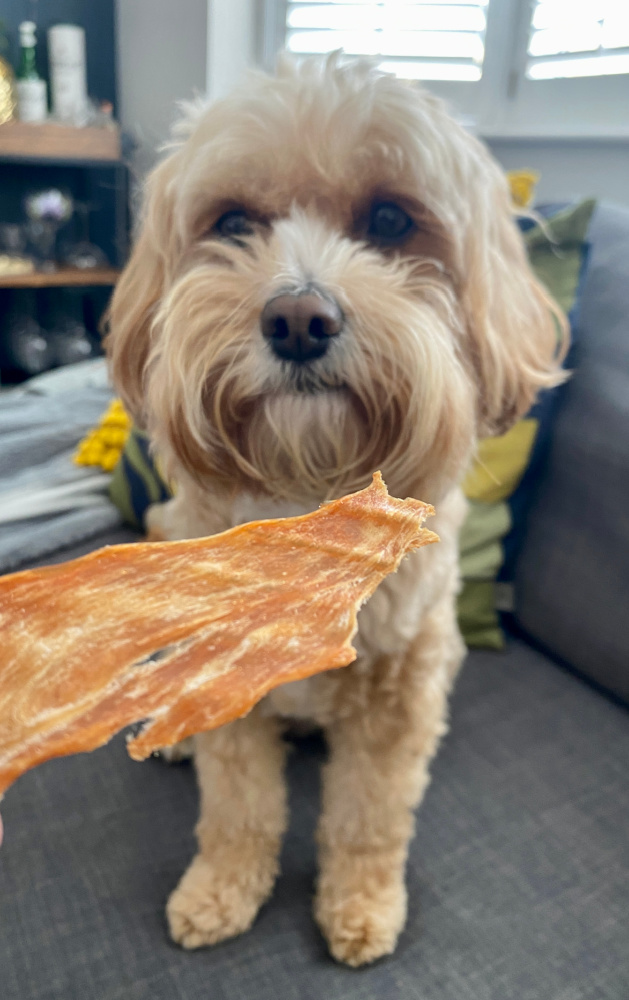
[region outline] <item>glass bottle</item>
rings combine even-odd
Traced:
[[[86,360],[94,354],[94,348],[84,323],[83,310],[83,292],[79,289],[50,289],[48,300],[47,316],[45,320],[55,365],[62,366]]]
[[[54,360],[51,342],[39,325],[37,318],[37,310],[34,291],[16,290],[13,294],[13,305],[7,323],[5,345],[5,362],[11,368],[27,376],[33,376],[49,369],[54,364]]]
[[[46,83],[38,74],[36,63],[36,24],[30,20],[21,23],[19,27],[20,41],[20,55],[18,67],[16,84],[18,107],[18,116],[22,122],[36,123],[44,121],[47,116]]]
[[[109,266],[109,262],[104,252],[89,240],[89,212],[94,207],[88,203],[75,201],[74,205],[80,228],[80,237],[78,241],[70,246],[64,257],[65,263],[72,267],[84,270]]]

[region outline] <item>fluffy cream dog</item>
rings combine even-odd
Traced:
[[[529,270],[504,177],[485,149],[450,118],[441,103],[426,92],[369,67],[335,57],[283,63],[276,78],[255,74],[235,95],[189,115],[171,152],[150,176],[142,232],[113,299],[108,345],[116,383],[134,417],[149,430],[167,472],[177,482],[177,497],[152,515],[151,526],[168,539],[206,535],[257,517],[302,512],[368,483],[373,471],[380,468],[392,494],[433,502],[441,543],[411,555],[360,612],[355,665],[278,689],[244,719],[194,739],[201,800],[197,854],[167,903],[171,936],[186,948],[210,944],[247,930],[273,887],[287,816],[282,719],[305,718],[323,727],[331,755],[324,769],[315,916],[335,958],[357,966],[391,952],[406,918],[404,870],[415,810],[427,785],[429,763],[446,728],[447,696],[464,654],[455,616],[457,534],[465,509],[459,485],[479,437],[503,431],[530,406],[539,389],[559,382],[565,322]]]

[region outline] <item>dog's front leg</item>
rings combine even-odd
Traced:
[[[330,757],[323,774],[323,810],[319,828],[320,871],[314,913],[334,957],[355,967],[393,952],[406,917],[406,893],[404,876],[408,845],[414,826],[413,813],[428,783],[428,766],[445,728],[447,693],[464,652],[449,600],[428,617],[420,634],[403,657],[381,657],[368,676],[360,678],[362,692],[349,713],[327,729]]]
[[[169,899],[167,913],[171,936],[186,949],[213,944],[249,929],[261,905],[271,893],[278,869],[278,856],[287,818],[284,770],[285,749],[275,720],[263,717],[256,708],[248,716],[216,731],[195,736],[195,758],[201,797],[200,817],[196,830],[200,850]]]

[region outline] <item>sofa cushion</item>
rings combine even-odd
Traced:
[[[560,389],[543,392],[528,414],[506,433],[480,442],[477,457],[462,485],[469,502],[469,512],[460,535],[462,588],[459,597],[459,625],[469,647],[502,648],[503,640],[498,611],[512,609],[514,568],[523,535],[523,525],[540,473],[541,459],[546,451]],[[588,230],[595,203],[591,198],[572,205],[540,207],[539,212],[545,223],[526,217],[520,219],[531,268],[569,318],[572,344],[577,343],[579,307],[589,253]]]
[[[187,953],[168,942],[162,908],[191,856],[198,797],[191,765],[168,766],[155,758],[140,764],[128,759],[122,738],[93,753],[47,763],[22,777],[1,803],[7,833],[0,854],[0,971],[2,1000],[298,1000],[578,1000],[618,1000],[629,996],[629,770],[629,714],[521,643],[511,642],[506,653],[473,652],[468,658],[454,696],[451,731],[433,767],[433,782],[420,813],[408,864],[409,918],[395,956],[358,973],[332,962],[310,916],[315,863],[313,833],[318,811],[318,771],[323,751],[319,741],[302,741],[289,759],[292,819],[282,858],[282,872],[272,897],[248,934],[212,949]]]
[[[597,207],[590,226],[591,254],[581,303],[579,340],[572,361],[573,377],[562,392],[549,451],[530,512],[516,574],[517,621],[536,642],[625,699],[629,701],[629,633],[627,626],[629,595],[629,210],[604,204]]]

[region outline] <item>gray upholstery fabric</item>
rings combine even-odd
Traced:
[[[535,640],[585,674],[629,701],[629,662],[627,632],[629,605],[629,210],[601,204],[596,210],[590,228],[592,254],[581,306],[579,342],[572,381],[565,387],[554,429],[552,447],[531,512],[516,576],[516,601],[519,623]]]
[[[112,399],[113,391],[109,385],[105,360],[100,357],[48,372],[0,395],[0,572],[15,570],[28,560],[41,559],[63,547],[91,538],[99,532],[113,531],[123,522],[120,513],[108,499],[109,476],[93,468],[76,467],[72,456],[81,438],[96,425]]]
[[[115,529],[111,529],[106,532],[100,532],[73,544],[64,546],[60,548],[56,544],[54,552],[48,553],[43,558],[29,559],[20,563],[19,567],[20,571],[43,565],[50,565],[78,558],[104,546],[108,545],[127,544],[142,540],[144,536],[128,526],[123,525]]]
[[[626,1000],[629,995],[629,714],[521,643],[512,642],[506,654],[472,653],[459,681],[453,707],[452,727],[434,767],[434,780],[421,811],[409,863],[410,914],[396,955],[364,971],[351,971],[331,961],[311,919],[318,770],[322,752],[317,741],[302,742],[290,759],[292,821],[276,891],[249,934],[210,950],[186,954],[167,941],[163,914],[164,903],[192,853],[196,800],[194,777],[190,765],[168,766],[155,759],[139,764],[128,760],[121,739],[92,754],[51,762],[22,777],[2,803],[7,838],[0,852],[0,995],[3,1000],[384,1000]]]

